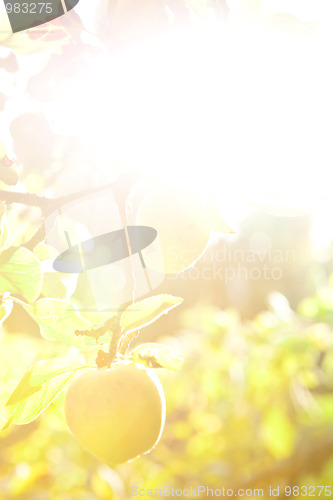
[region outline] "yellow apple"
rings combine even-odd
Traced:
[[[114,465],[126,462],[139,456],[151,450],[157,443],[163,430],[165,419],[165,399],[163,389],[157,376],[144,368],[136,365],[121,362],[115,364],[109,369],[88,369],[75,379],[69,388],[66,396],[65,407],[66,420],[71,431],[83,447],[102,460],[110,465]]]

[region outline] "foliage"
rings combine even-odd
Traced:
[[[181,0],[176,2],[120,3],[115,10],[106,2],[98,4],[100,18],[91,29],[74,11],[42,27],[17,34],[0,33],[1,69],[6,88],[0,96],[4,119],[0,148],[0,499],[104,500],[129,498],[131,487],[158,488],[167,485],[186,489],[201,483],[213,487],[247,488],[290,485],[332,484],[333,407],[332,390],[333,358],[333,279],[327,281],[292,310],[284,297],[270,296],[270,308],[248,321],[241,318],[237,310],[216,308],[205,301],[188,305],[180,296],[192,286],[175,284],[171,294],[163,290],[127,304],[110,304],[106,311],[79,308],[83,282],[75,275],[52,272],[46,264],[59,253],[45,242],[45,221],[55,207],[59,210],[64,197],[81,188],[98,188],[114,176],[119,212],[135,219],[142,180],[156,188],[166,180],[174,191],[176,186],[182,195],[173,220],[180,223],[178,235],[167,220],[167,233],[179,241],[184,234],[179,214],[184,203],[184,188],[192,179],[179,182],[167,167],[152,180],[143,167],[140,180],[123,196],[126,175],[132,176],[132,166],[118,158],[116,129],[100,113],[98,125],[85,110],[94,104],[100,89],[93,89],[92,96],[80,95],[77,109],[73,103],[83,80],[88,79],[93,61],[105,60],[112,65],[112,78],[116,78],[117,57],[123,48],[163,35],[177,34],[177,30],[213,20],[223,26],[227,18],[237,25],[248,13],[256,26],[283,31],[286,19],[301,31],[311,28],[301,12],[264,12],[259,2],[208,2],[204,0]],[[90,366],[104,368],[120,358],[157,370],[165,388],[168,412],[165,431],[159,444],[149,455],[111,470],[83,450],[68,433],[63,413],[63,392],[78,373]],[[267,194],[260,200],[244,196],[251,205],[271,214],[292,216],[307,213],[318,199],[314,196],[299,207],[291,196]],[[216,203],[207,193],[205,203],[198,203],[197,223],[204,221],[205,245],[209,233],[233,234],[235,227],[224,220]],[[88,131],[107,129],[109,171],[99,172],[100,153],[89,149],[86,135],[71,135],[78,122],[70,123],[76,113]],[[126,99],[141,100],[141,86],[126,75]],[[126,150],[133,148],[126,131],[131,120],[118,106],[125,125]],[[61,98],[66,117],[57,123],[57,105]],[[161,334],[166,313],[173,328]],[[31,112],[17,113],[22,101]],[[194,116],[192,99],[186,112]],[[191,245],[187,235],[181,243]],[[206,150],[201,162],[207,165]],[[189,223],[188,235],[194,230]]]
[[[88,491],[91,498],[107,499],[128,497],[132,485],[148,488],[158,488],[166,484],[183,489],[199,482],[216,488],[222,485],[232,487],[266,488],[270,485],[296,484],[300,485],[315,484],[328,485],[332,482],[333,466],[330,451],[332,446],[333,406],[331,380],[333,356],[332,329],[322,322],[309,321],[303,316],[294,313],[287,320],[280,311],[271,309],[260,314],[251,321],[242,322],[235,310],[220,310],[197,306],[183,310],[181,322],[182,328],[176,335],[158,339],[185,357],[180,374],[160,373],[166,394],[168,415],[165,430],[160,443],[149,455],[111,471],[82,450],[67,432],[63,417],[62,396],[35,422],[26,427],[7,429],[1,438],[2,456],[6,464],[1,470],[1,483],[8,488],[8,496],[20,493],[31,496],[48,492],[56,498],[66,498],[64,484],[69,495],[84,499]],[[28,367],[33,356],[47,355],[48,342],[22,336],[4,335],[1,342],[1,363],[5,385],[3,393],[16,382],[24,366]],[[16,354],[17,365],[14,371],[11,359],[18,345],[23,346]],[[24,444],[20,436],[21,428],[24,433]],[[300,467],[290,467],[296,461]],[[46,382],[37,378],[34,383]],[[134,352],[141,353],[137,347]]]
[[[77,370],[85,368],[84,364],[78,363],[71,359],[66,359],[57,358],[38,362],[27,371],[18,385],[9,398],[5,405],[3,413],[0,418],[0,425],[2,429],[6,429],[10,424],[27,424],[34,420],[71,381]]]
[[[108,344],[117,334],[119,339],[140,329],[154,322],[161,316],[182,303],[182,299],[164,294],[147,298],[123,308],[114,305],[110,312],[83,312],[87,317],[82,316],[77,307],[69,301],[61,299],[63,288],[58,286],[62,284],[63,274],[42,273],[41,262],[55,256],[54,250],[46,245],[39,243],[33,253],[23,247],[4,247],[0,253],[0,291],[3,295],[0,312],[1,323],[10,315],[13,301],[19,303],[38,324],[42,336],[47,340],[62,342],[82,350],[91,350],[94,346]],[[57,358],[38,362],[27,371],[20,382],[7,401],[0,415],[0,428],[5,429],[11,424],[27,424],[34,420],[60,393],[71,381],[77,370],[84,369],[86,365],[67,359]],[[158,350],[150,353],[150,359],[155,360],[156,367],[170,367],[173,371],[175,364],[179,363],[169,350],[162,352]],[[60,298],[38,298],[48,290],[51,279],[53,293],[59,291]],[[5,227],[5,210],[2,214],[2,227]],[[134,364],[138,359],[133,354]],[[21,299],[26,299],[29,303],[25,303]],[[141,354],[143,360],[146,354]]]

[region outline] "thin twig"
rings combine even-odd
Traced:
[[[118,350],[120,354],[125,355],[132,341],[139,335],[140,331],[138,330],[123,334],[123,336],[121,338]]]
[[[112,334],[111,343],[110,341],[109,350],[108,363],[109,367],[110,367],[115,358],[118,351],[118,347],[119,341],[122,335],[122,331],[119,329],[118,331],[114,331]]]

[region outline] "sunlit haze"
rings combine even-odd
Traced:
[[[331,140],[332,128],[332,73],[328,65],[330,47],[324,32],[299,37],[282,33],[270,33],[264,27],[248,26],[241,38],[237,27],[229,27],[222,35],[210,30],[159,39],[113,56],[104,54],[93,61],[88,74],[75,84],[64,100],[48,106],[49,116],[56,129],[79,134],[92,147],[100,159],[98,176],[108,178],[110,165],[115,162],[130,169],[138,169],[159,176],[161,171],[176,183],[186,184],[201,190],[205,187],[216,194],[226,189],[264,205],[270,202],[295,208],[301,213],[313,205],[327,192],[332,162]]]

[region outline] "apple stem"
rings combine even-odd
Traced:
[[[124,334],[121,338],[119,346],[119,350],[118,348],[120,354],[125,355],[128,349],[131,342],[139,335],[140,331],[139,330],[135,330],[137,331],[134,331]]]
[[[99,350],[97,354],[96,361],[95,359],[96,363],[98,369],[104,368],[108,366],[108,353],[104,352],[103,350]]]

